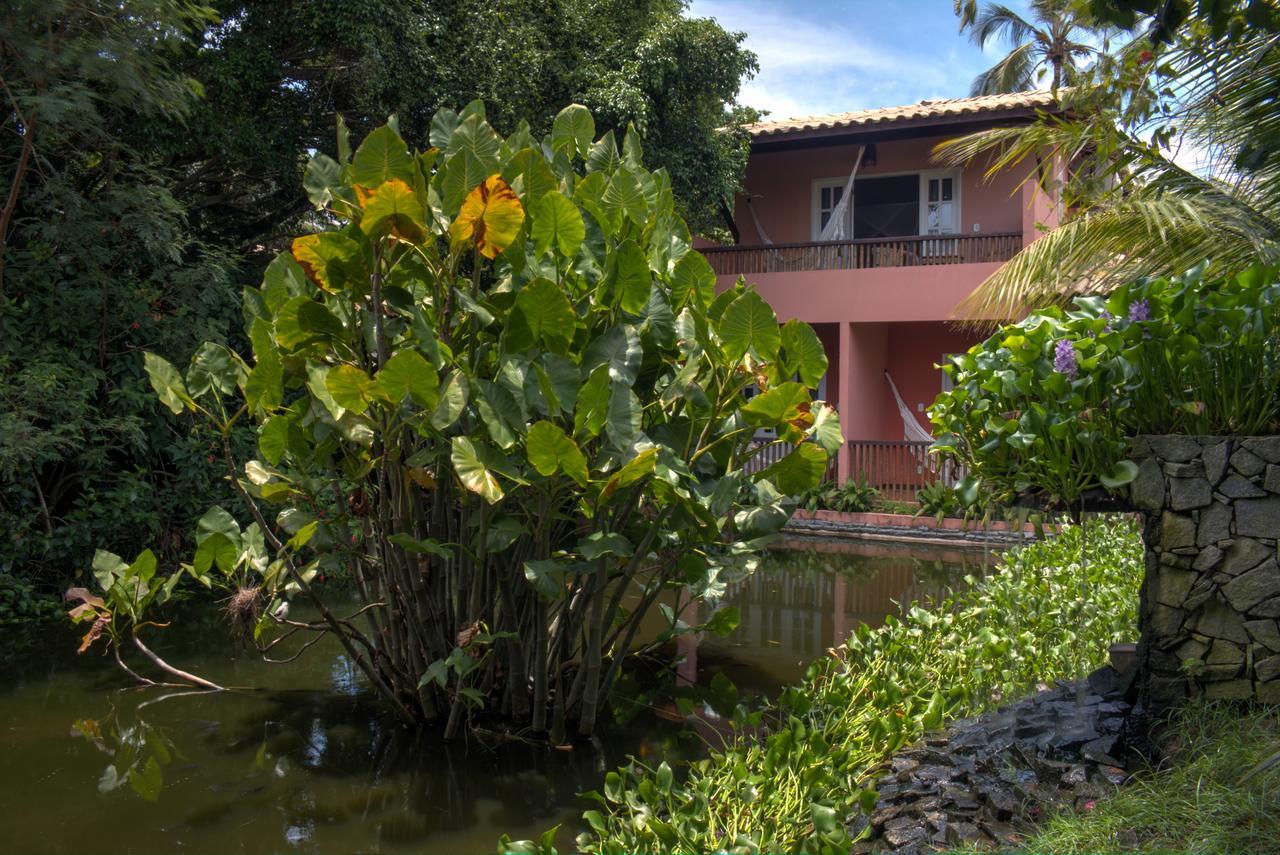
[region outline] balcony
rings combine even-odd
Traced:
[[[1023,236],[1020,232],[970,235],[920,236],[747,246],[713,247],[701,250],[717,275],[745,275],[799,271],[820,271],[949,265],[1008,261],[1023,247]]]

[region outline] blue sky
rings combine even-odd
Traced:
[[[844,3],[827,0],[692,0],[689,15],[716,18],[725,29],[747,33],[746,45],[759,56],[760,73],[743,86],[739,102],[771,111],[772,119],[914,103],[922,99],[965,97],[976,74],[992,65],[1008,48],[990,44],[985,54],[959,33],[952,0],[850,0]],[[1013,9],[1025,9],[1024,2],[1010,2]]]

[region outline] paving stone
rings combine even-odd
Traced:
[[[1203,507],[1209,504],[1213,498],[1213,489],[1205,478],[1169,478],[1169,507],[1174,511],[1183,511]]]
[[[1230,464],[1232,469],[1244,476],[1251,478],[1263,472],[1267,462],[1245,447],[1240,447],[1230,456]]]
[[[1233,499],[1257,498],[1268,495],[1266,491],[1249,479],[1234,473],[1225,478],[1217,488],[1219,492]]]
[[[1265,560],[1275,555],[1275,550],[1251,538],[1237,538],[1227,549],[1221,571],[1231,575],[1237,575],[1245,571],[1256,567]]]
[[[1251,607],[1274,596],[1280,595],[1280,568],[1275,559],[1271,559],[1258,566],[1235,577],[1229,582],[1222,586],[1222,592],[1228,603],[1239,612],[1246,612]]]
[[[1189,515],[1177,514],[1165,511],[1161,519],[1161,527],[1160,546],[1166,550],[1195,545],[1196,531],[1196,523]]]
[[[1205,684],[1204,694],[1207,699],[1246,700],[1253,696],[1253,686],[1252,681],[1245,679],[1236,679]]]
[[[1130,486],[1130,499],[1135,508],[1152,511],[1163,509],[1165,502],[1165,480],[1159,461],[1151,456],[1139,462],[1138,472]]]
[[[1201,548],[1199,553],[1192,564],[1192,569],[1202,572],[1214,569],[1226,554],[1218,547],[1211,545],[1206,545]],[[1202,523],[1204,515],[1207,511],[1202,514]]]
[[[1263,619],[1261,620],[1252,620],[1244,622],[1244,627],[1255,642],[1274,652],[1280,652],[1280,626],[1275,619]]]
[[[1280,465],[1268,464],[1266,468],[1263,484],[1264,489],[1273,493],[1280,493]]]
[[[1280,496],[1269,496],[1265,498],[1242,500],[1236,503],[1236,530],[1238,535],[1244,537],[1259,537],[1275,540],[1280,534]]]

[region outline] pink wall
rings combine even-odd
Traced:
[[[953,324],[935,323],[905,323],[889,325],[889,370],[904,400],[925,430],[931,430],[927,415],[917,410],[921,403],[927,409],[941,391],[941,371],[933,366],[941,363],[944,354],[963,352],[984,338],[981,334],[964,330]],[[883,396],[887,401],[885,408],[889,415],[885,439],[901,439],[903,431],[901,418],[886,381]]]
[[[846,179],[857,157],[857,145],[848,144],[800,150],[753,153],[749,160],[745,180],[746,192],[753,197],[752,206],[762,227],[774,243],[805,242],[812,239],[811,216],[812,182],[818,179]],[[973,235],[975,223],[983,234],[1024,231],[1023,195],[1019,187],[1026,170],[1006,170],[990,180],[984,178],[985,165],[973,164],[962,169],[959,233]],[[945,137],[891,141],[876,144],[877,163],[859,168],[859,176],[868,176],[945,167],[932,161],[932,148]],[[762,243],[741,195],[734,210],[743,246]]]
[[[794,317],[810,323],[838,321],[874,322],[891,321],[939,321],[953,319],[953,308],[1001,265],[985,263],[875,268],[848,271],[797,271],[748,275],[747,280],[773,308],[781,323]],[[733,287],[737,276],[718,276],[717,291]]]

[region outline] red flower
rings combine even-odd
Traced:
[[[140,327],[140,323],[135,321],[131,324],[130,328],[133,330],[138,330]]]

